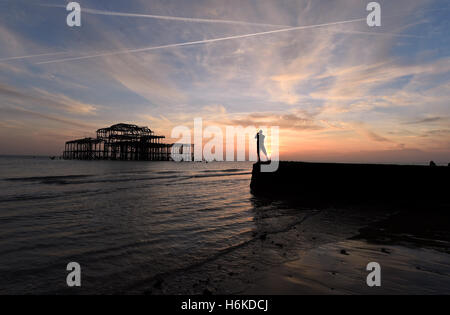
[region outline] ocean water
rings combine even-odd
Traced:
[[[251,163],[183,163],[159,162],[70,161],[25,157],[0,157],[0,294],[162,294],[243,293],[268,271],[287,262],[297,260],[310,249],[319,249],[327,244],[338,244],[358,234],[359,229],[385,218],[390,214],[386,210],[366,212],[349,209],[313,209],[257,198],[250,193]],[[450,263],[446,264],[449,246],[446,242],[445,251],[416,248],[406,251],[409,255],[390,256],[390,263],[401,261],[405,266],[414,258],[419,257],[422,270],[435,270],[436,277],[446,279],[436,290],[450,291]],[[66,284],[66,267],[71,261],[81,264],[82,288],[68,288]],[[357,270],[356,279],[364,272],[365,264],[358,260],[352,270]],[[365,279],[361,278],[361,282],[352,282],[351,287],[365,289]],[[401,292],[411,287],[406,278],[404,286],[396,289]],[[430,275],[415,274],[410,279],[426,278]],[[354,251],[362,246],[359,242]],[[425,254],[432,250],[434,255]],[[327,283],[327,278],[319,280]]]
[[[0,293],[56,293],[66,289],[66,265],[73,261],[81,264],[83,277],[83,293],[115,293],[132,288],[135,283],[166,273],[199,264],[214,255],[246,241],[251,237],[254,226],[249,184],[251,168],[251,163],[205,163],[135,162],[126,163],[104,161],[100,162],[52,160],[43,158],[24,158],[2,157],[0,161],[0,270],[2,277],[0,284]]]

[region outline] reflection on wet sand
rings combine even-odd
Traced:
[[[450,248],[447,213],[438,209],[432,209],[425,218],[423,212],[402,210],[390,212],[388,218],[379,220],[360,229],[359,233],[349,239],[321,244],[310,250],[306,250],[299,253],[300,258],[286,263],[265,272],[263,276],[244,292],[250,294],[409,294],[450,294],[450,261],[448,256]],[[382,283],[381,287],[371,288],[366,285],[367,274],[366,267],[369,262],[376,262],[380,264],[382,269],[381,275]]]

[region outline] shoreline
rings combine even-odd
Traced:
[[[250,295],[267,294],[273,295],[324,294],[335,294],[339,295],[354,294],[389,294],[393,295],[408,294],[450,294],[450,238],[447,233],[450,224],[445,221],[446,214],[441,212],[429,215],[427,223],[423,223],[423,214],[415,212],[409,220],[409,225],[403,226],[399,223],[412,213],[407,214],[403,211],[395,214],[384,220],[379,221],[362,228],[357,235],[346,240],[322,245],[302,253],[301,258],[283,264],[263,274],[259,281],[255,282],[245,293]],[[366,265],[371,262],[378,262],[381,266],[381,287],[369,288],[366,283],[366,279],[369,273],[366,269]]]
[[[450,265],[445,263],[448,259],[448,255],[432,250],[399,246],[389,246],[375,245],[362,241],[351,240],[342,242],[327,244],[303,253],[302,258],[284,264],[266,272],[243,294],[250,295],[339,295],[356,294],[360,295],[387,294],[394,295],[409,294],[450,294]],[[367,276],[366,265],[371,262],[378,262],[381,266],[381,287],[369,287],[366,283]],[[341,254],[342,249],[347,254]],[[420,258],[426,255],[426,260]]]
[[[364,213],[355,213],[354,209],[325,209],[311,211],[300,220],[283,231],[268,232],[263,230],[249,242],[198,266],[156,278],[144,284],[144,288],[130,291],[131,294],[173,295],[288,295],[335,294],[339,295],[352,294],[450,294],[450,238],[436,240],[435,235],[443,235],[447,229],[447,223],[441,225],[434,235],[414,234],[415,226],[405,231],[393,229],[406,213],[393,210],[368,210]],[[367,271],[367,264],[374,261],[382,265],[382,288],[369,288],[366,283]],[[434,216],[425,229],[435,226],[447,215],[443,213]],[[417,213],[415,224],[420,224],[421,213]],[[373,230],[379,231],[377,237],[373,237]]]

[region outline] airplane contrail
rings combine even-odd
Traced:
[[[144,14],[124,13],[118,12],[89,9],[83,8],[81,12],[98,15],[117,16],[130,17],[147,18],[164,20],[179,21],[187,22],[208,23],[220,24],[243,25],[253,26],[274,27],[287,27],[287,25],[280,25],[261,23],[232,20],[213,19],[195,18],[180,17],[170,16],[152,15]]]
[[[206,23],[217,23],[241,25],[245,25],[271,27],[282,27],[286,29],[276,30],[277,31],[290,31],[298,28],[292,26],[272,24],[262,23],[258,23],[230,20],[208,19],[193,18],[153,15],[116,12],[83,8],[83,12],[92,14],[116,16],[152,18],[157,19]],[[231,39],[268,34],[269,33],[264,32],[245,35],[240,35],[236,37],[231,37],[200,41],[168,45],[157,47],[153,47],[131,50],[129,52],[135,52],[167,48],[181,46],[193,45],[198,44]],[[336,30],[332,32],[340,33],[357,34],[378,35],[415,38],[424,38],[421,36],[409,35],[405,34],[368,32],[349,31]],[[25,59],[64,54],[68,52],[57,52],[55,53],[50,53],[12,57],[0,58],[0,62]],[[70,58],[38,63],[39,64],[51,63],[56,62],[82,59],[126,53],[128,52],[128,51],[122,51],[118,52],[86,56]],[[347,23],[348,22],[361,21],[359,20],[352,20],[350,21],[346,21],[326,24],[307,26],[301,26],[297,29],[302,29]],[[39,6],[65,8],[63,5],[50,5],[42,4]]]
[[[370,32],[360,31],[356,31],[348,30],[350,31],[342,30],[329,30],[329,32],[339,33],[346,34],[359,34],[364,35],[383,36],[403,37],[406,38],[426,38],[425,36],[413,35],[397,33],[384,32]]]
[[[213,19],[196,18],[180,17],[173,16],[153,15],[147,14],[127,13],[121,12],[100,10],[87,8],[82,7],[81,12],[96,15],[115,16],[144,18],[165,20],[176,21],[188,22],[205,23],[224,24],[237,25],[258,26],[267,27],[291,27],[287,25],[281,25],[261,23],[250,22],[233,20]],[[60,8],[66,8],[62,5],[46,5],[44,4],[40,6]]]
[[[20,56],[14,57],[10,57],[0,58],[0,62],[15,60],[26,59],[38,57],[48,56],[52,56],[57,55],[66,54],[66,52],[58,52],[54,53],[49,53],[32,55]]]
[[[168,20],[190,22],[209,23],[230,24],[239,25],[260,26],[264,27],[289,28],[295,26],[289,25],[274,24],[262,23],[258,23],[242,21],[230,20],[213,19],[191,18],[184,17],[166,16],[156,15],[142,14],[128,13],[113,11],[98,10],[96,9],[82,8],[82,12],[97,15],[117,16],[130,17],[146,18]],[[347,31],[335,31],[337,32],[346,33],[374,35],[382,35],[382,33],[369,32]],[[412,35],[389,33],[383,32],[383,34],[388,35],[402,37],[421,38],[421,36],[416,36]],[[51,7],[64,7],[66,6],[60,5],[44,5]]]
[[[345,24],[363,21],[366,21],[366,18],[360,18],[351,20],[334,22],[321,24],[302,26],[292,27],[262,32],[247,34],[226,37],[211,39],[164,45],[160,46],[148,47],[137,49],[130,49],[84,56],[69,58],[53,60],[36,63],[36,64],[40,65],[44,64],[57,63],[80,60],[102,57],[124,54],[144,52],[163,49],[186,46],[218,42],[223,41],[261,36],[280,33],[301,30],[317,28],[336,25]]]

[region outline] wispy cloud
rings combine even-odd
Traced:
[[[27,123],[34,133],[33,143],[43,139],[58,151],[64,139],[50,140],[49,135],[61,134],[70,139],[115,122],[133,122],[147,125],[168,136],[173,126],[190,125],[194,117],[202,117],[205,125],[280,125],[283,154],[293,159],[303,158],[306,152],[329,157],[338,152],[363,159],[357,152],[379,151],[380,160],[395,155],[408,160],[406,151],[418,157],[450,147],[448,128],[450,85],[449,81],[450,65],[445,38],[447,28],[441,11],[434,11],[444,6],[444,1],[400,0],[383,3],[382,28],[367,28],[365,4],[355,0],[330,1],[326,0],[246,1],[154,1],[134,0],[126,2],[111,0],[108,4],[91,1],[84,13],[82,28],[67,28],[63,18],[68,12],[38,7],[32,15],[17,3],[6,13],[1,11],[0,40],[0,73],[2,94],[0,100],[2,134],[9,129],[19,134],[21,123]],[[25,134],[14,139],[0,138],[9,147],[27,141]],[[421,148],[423,155],[414,153],[414,148]],[[15,18],[27,20],[26,24],[17,22]]]
[[[4,58],[0,58],[0,62],[10,61],[15,60],[27,59],[41,57],[55,56],[58,55],[66,54],[66,52],[56,52],[52,53],[48,53],[29,55],[24,56],[8,57]]]
[[[378,142],[393,142],[387,138],[376,133],[372,131],[368,130],[364,130],[365,133],[369,139]]]
[[[430,118],[425,118],[413,121],[408,122],[404,123],[410,125],[421,124],[426,124],[438,122],[442,121],[446,118],[442,117],[428,117]]]
[[[313,120],[303,117],[297,115],[292,113],[288,114],[264,113],[253,113],[240,118],[235,118],[227,122],[231,125],[250,126],[256,126],[257,128],[261,126],[277,126],[281,128],[286,130],[307,131],[316,131],[325,129],[326,128]]]
[[[196,45],[203,44],[207,44],[231,40],[242,39],[253,37],[277,34],[287,32],[303,30],[333,26],[357,22],[365,21],[366,18],[357,19],[312,25],[285,28],[268,31],[232,36],[217,38],[195,41],[185,42],[173,44],[159,46],[134,49],[128,49],[119,51],[109,52],[84,56],[52,60],[35,63],[41,65],[53,63],[58,63],[81,60],[125,54],[130,54],[143,52],[147,52],[164,49]]]
[[[287,25],[280,25],[240,21],[233,20],[213,19],[196,18],[182,17],[170,16],[156,15],[136,13],[118,12],[116,11],[100,10],[83,7],[81,12],[95,15],[114,16],[121,17],[125,17],[144,18],[161,20],[186,22],[201,23],[223,24],[234,25],[256,26],[263,27],[287,27]],[[65,8],[65,6],[59,5],[41,5],[46,7]]]
[[[14,115],[25,116],[33,118],[38,118],[53,122],[56,122],[62,125],[72,126],[89,130],[90,129],[94,130],[94,125],[68,119],[55,115],[45,114],[35,111],[15,106],[16,107],[0,107],[0,111],[4,115],[12,114]]]
[[[0,84],[0,99],[2,103],[1,106],[4,106],[10,104],[32,107],[47,108],[64,112],[82,115],[91,115],[95,114],[96,108],[94,105],[86,104],[70,98],[60,93],[53,93],[40,89],[17,90],[19,89],[4,84]]]

